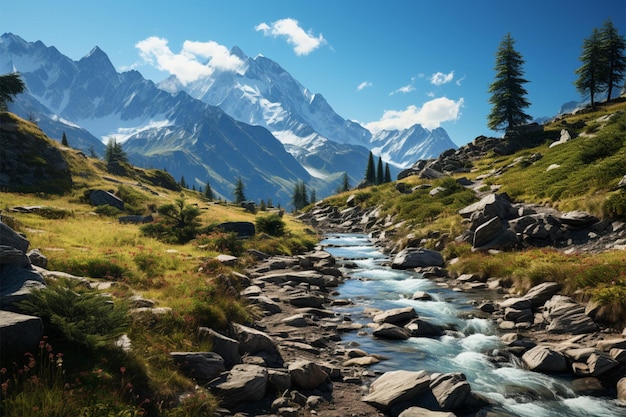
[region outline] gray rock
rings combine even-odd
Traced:
[[[256,231],[254,223],[241,221],[243,222],[225,222],[218,224],[217,228],[218,228],[225,232],[232,232],[237,234],[237,237],[243,238],[247,237],[251,237],[255,235]]]
[[[239,353],[239,347],[240,343],[238,341],[221,334],[211,328],[205,327],[200,327],[198,330],[198,336],[200,340],[210,340],[213,351],[223,358],[225,367],[229,369],[235,365],[241,363],[241,357]]]
[[[603,351],[609,351],[616,348],[621,349],[626,349],[626,338],[621,338],[612,338],[604,340],[599,341],[596,345],[597,349]]]
[[[225,407],[231,407],[246,402],[261,400],[265,395],[268,384],[268,373],[266,368],[257,365],[243,364],[237,364],[228,372],[224,373],[218,378],[210,382],[208,386],[211,392],[219,398]]]
[[[46,287],[46,285],[42,275],[33,269],[23,267],[15,265],[4,265],[0,271],[0,304],[3,310],[7,310],[19,312],[17,304],[25,299],[33,290],[42,289]]]
[[[4,223],[0,221],[0,245],[11,247],[17,249],[23,253],[27,253],[30,242],[28,240],[16,232],[11,228]]]
[[[261,353],[264,353],[272,364],[283,365],[283,359],[279,352],[276,344],[272,338],[267,334],[261,331],[235,323],[233,327],[240,345],[239,346],[239,353],[242,355],[253,355]]]
[[[545,282],[532,287],[523,297],[523,298],[530,301],[532,309],[535,309],[545,304],[545,302],[551,298],[561,290],[561,285],[555,282]]]
[[[593,377],[585,377],[581,378],[577,378],[572,381],[572,389],[577,396],[586,396],[603,397],[607,397],[610,395],[609,391],[603,386],[601,381],[597,378]]]
[[[460,210],[459,214],[466,219],[470,219],[475,212],[482,212],[484,216],[489,218],[494,217],[498,217],[503,220],[507,219],[509,215],[511,207],[511,203],[508,197],[502,194],[489,194],[477,202]]]
[[[413,294],[412,299],[414,300],[425,301],[429,301],[433,300],[433,296],[423,291],[417,291]]]
[[[392,264],[392,268],[397,269],[409,269],[434,266],[443,267],[444,265],[444,259],[440,252],[435,251],[423,248],[408,248],[403,250],[394,257]]]
[[[375,315],[373,319],[374,323],[389,323],[399,325],[403,325],[413,319],[418,317],[417,313],[413,307],[407,306],[409,307],[404,307],[387,310]]]
[[[326,301],[324,297],[315,294],[307,293],[303,293],[294,295],[288,298],[288,302],[292,305],[302,308],[310,307],[313,308],[321,308]]]
[[[533,322],[534,318],[534,314],[530,309],[526,309],[520,310],[512,308],[506,308],[504,312],[504,316],[505,320],[513,321],[517,323],[524,322]]]
[[[442,326],[432,324],[424,320],[420,319],[414,319],[408,324],[404,327],[410,332],[411,337],[433,337],[440,336],[444,334],[444,330]]]
[[[593,333],[598,330],[598,326],[590,317],[585,314],[585,306],[577,303],[569,297],[555,295],[545,303],[545,309],[544,314],[550,322],[546,329],[547,331],[560,334],[564,333],[579,334]]]
[[[324,383],[328,379],[328,375],[322,368],[322,367],[315,363],[307,360],[299,360],[288,365],[288,369],[292,380],[292,384],[305,390],[311,390],[315,389]]]
[[[398,417],[456,417],[455,413],[444,411],[435,411],[420,407],[414,406],[416,407],[411,407],[406,409],[400,413]]]
[[[109,192],[102,190],[93,190],[90,194],[90,203],[94,206],[109,205],[116,208],[120,210],[124,210],[124,203],[121,199]]]
[[[43,336],[43,324],[41,318],[33,316],[20,314],[8,311],[0,310],[0,351],[3,355],[7,355],[11,352],[21,357],[25,352],[34,352]]]
[[[48,260],[46,256],[41,253],[38,249],[31,249],[27,254],[27,256],[30,262],[30,264],[37,266],[41,268],[47,268]]]
[[[598,218],[586,212],[582,211],[572,211],[561,214],[558,219],[564,224],[576,227],[582,227],[590,225],[598,222]]]
[[[23,268],[31,268],[31,264],[29,259],[26,254],[22,251],[16,248],[9,246],[4,245],[0,245],[0,266],[4,267],[8,265]]]
[[[372,333],[374,337],[385,339],[402,340],[406,340],[410,338],[411,334],[407,329],[388,323],[384,323],[376,328]]]
[[[291,389],[291,377],[287,369],[267,368],[268,373],[269,383],[272,387],[274,387],[276,392],[284,392],[287,390]]]
[[[429,374],[425,371],[409,371],[399,370],[385,373],[372,383],[368,394],[362,397],[362,401],[384,412],[388,411],[391,406],[398,403],[409,400],[428,390],[431,378]]]
[[[586,363],[582,364],[579,362],[573,364],[573,370],[576,375],[587,376],[600,376],[610,370],[618,366],[619,362],[603,354],[592,353],[586,360]]]
[[[556,351],[544,346],[537,346],[524,353],[522,359],[529,369],[533,371],[550,373],[548,372],[565,372],[567,369],[567,362],[565,356],[560,352]]]
[[[494,217],[480,225],[475,231],[472,244],[474,248],[479,248],[484,246],[497,239],[503,230],[502,220],[498,217]]]
[[[204,384],[209,382],[222,373],[225,369],[224,359],[216,353],[212,352],[171,352],[170,356],[179,366],[179,368],[184,375],[196,381],[200,384]]]
[[[283,319],[280,321],[284,324],[295,327],[307,327],[308,324],[304,315],[300,314],[297,314],[290,316]]]
[[[431,380],[430,387],[440,406],[445,410],[454,410],[463,407],[466,397],[470,393],[471,388],[463,373],[450,373],[448,374],[435,374],[431,376]]]
[[[268,297],[264,295],[260,295],[253,297],[248,297],[251,304],[259,306],[265,313],[267,315],[271,315],[276,314],[282,312],[281,306],[275,301]]]

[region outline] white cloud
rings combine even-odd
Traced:
[[[287,42],[294,46],[294,50],[297,55],[307,55],[322,45],[327,43],[322,34],[316,37],[310,32],[305,32],[299,25],[297,20],[289,18],[285,18],[272,23],[271,26],[263,22],[255,27],[255,31],[262,31],[264,35],[276,37],[283,36],[287,38]]]
[[[451,73],[446,74],[439,72],[436,73],[431,76],[430,81],[433,85],[439,86],[448,83],[452,81],[454,77],[454,71],[449,72]]]
[[[360,91],[368,87],[371,87],[373,85],[372,83],[368,81],[365,81],[361,83],[357,86],[357,91]]]
[[[373,133],[376,133],[382,130],[389,130],[406,129],[418,123],[427,129],[434,129],[440,126],[444,122],[458,120],[461,114],[460,110],[464,102],[463,97],[456,101],[445,97],[441,97],[427,102],[420,108],[413,105],[408,106],[405,110],[386,110],[380,120],[365,124],[365,127]]]
[[[139,42],[134,46],[139,50],[141,58],[147,63],[154,66],[158,69],[174,75],[185,85],[202,77],[209,76],[217,69],[227,71],[237,71],[242,68],[243,62],[240,58],[231,54],[226,47],[213,41],[206,42],[184,41],[181,53],[175,53],[169,48],[167,39],[152,36]],[[198,60],[209,60],[206,64]]]
[[[395,95],[393,94],[403,93],[403,94],[411,92],[415,90],[415,89],[412,83],[407,85],[406,85],[395,90],[389,93],[390,96]]]
[[[465,76],[459,79],[455,82],[457,86],[461,86],[462,82],[464,81],[466,77]]]

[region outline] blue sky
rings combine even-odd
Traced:
[[[527,111],[533,118],[555,115],[563,103],[581,98],[573,86],[583,40],[609,17],[622,35],[626,34],[626,0],[519,0],[461,0],[435,1],[407,0],[224,0],[138,1],[32,0],[26,1],[0,0],[0,31],[13,33],[31,42],[39,40],[77,61],[97,45],[105,51],[119,72],[134,68],[156,83],[172,73],[191,79],[209,68],[200,64],[228,67],[237,64],[226,52],[236,44],[250,57],[261,54],[277,62],[312,92],[322,94],[338,114],[374,129],[407,127],[418,122],[428,128],[443,127],[458,146],[472,141],[477,135],[494,135],[485,125],[490,108],[487,90],[494,77],[495,52],[504,35],[510,32],[525,61],[526,88],[531,106]]]

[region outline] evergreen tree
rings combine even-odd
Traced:
[[[179,182],[179,185],[183,188],[188,188],[188,185],[185,180],[184,176],[181,176],[181,178]]]
[[[262,211],[266,211],[267,207],[266,203],[265,203],[264,199],[261,199],[259,205],[259,210]]]
[[[305,182],[301,181],[297,181],[295,185],[292,197],[292,203],[295,209],[295,210],[299,210],[303,208],[309,204]]]
[[[607,79],[606,60],[602,50],[602,41],[600,31],[596,28],[594,28],[591,35],[583,41],[583,46],[581,55],[579,59],[583,64],[575,72],[579,77],[575,82],[576,89],[585,97],[589,95],[591,102],[591,107],[595,110],[595,95],[606,90],[605,80]]]
[[[62,137],[61,144],[66,147],[70,147],[69,146],[66,134],[67,133],[63,132]]]
[[[367,183],[371,184],[375,184],[376,180],[376,172],[373,155],[371,151],[370,150],[369,154],[367,166],[365,174],[365,179]]]
[[[624,36],[620,36],[617,30],[610,19],[604,23],[601,32],[602,48],[605,56],[607,68],[606,69],[607,101],[611,99],[613,87],[620,88],[620,82],[625,78],[626,72],[626,55],[623,54],[626,49],[626,40]]]
[[[214,195],[212,189],[210,185],[209,180],[207,180],[206,185],[204,192],[205,197],[210,201],[213,201],[214,199]]]
[[[272,208],[273,208],[273,202],[271,198],[268,198],[267,205],[267,207]]]
[[[241,177],[238,177],[235,187],[234,191],[235,203],[238,204],[244,201],[246,201],[246,198],[244,192],[244,186],[243,181]]]
[[[514,39],[508,33],[502,40],[496,53],[496,77],[488,90],[491,95],[489,101],[492,105],[492,109],[488,117],[488,127],[493,130],[509,129],[527,122],[532,118],[522,110],[530,105],[525,97],[527,92],[523,86],[528,81],[523,78],[523,67],[524,61],[520,53],[514,49]]]
[[[385,183],[389,183],[393,181],[392,180],[389,165],[387,162],[385,165],[385,170],[384,181]]]
[[[340,186],[337,191],[338,193],[345,192],[349,191],[350,189],[349,178],[347,173],[345,171],[342,176],[342,182]]]
[[[317,201],[316,194],[316,190],[314,189],[312,189],[310,193],[309,202],[309,204],[315,204]]]
[[[0,75],[0,111],[6,111],[8,107],[8,103],[13,101],[14,97],[24,91],[26,87],[19,73],[9,73],[11,74]]]
[[[92,144],[89,149],[89,156],[92,158],[98,158],[98,155],[97,155],[93,146]]]
[[[382,158],[383,157],[379,156],[377,165],[376,178],[376,184],[381,185],[384,181],[384,175]]]
[[[128,161],[125,151],[123,151],[121,144],[118,143],[114,137],[113,137],[108,140],[105,155],[105,161],[109,164],[114,164],[127,163]]]

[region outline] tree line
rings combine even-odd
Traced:
[[[626,88],[625,84],[620,84],[626,75],[626,57],[624,53],[626,46],[626,39],[620,35],[610,19],[603,24],[602,28],[594,28],[590,36],[583,41],[582,51],[579,59],[582,65],[574,71],[578,77],[574,83],[577,90],[584,98],[589,96],[592,109],[596,106],[595,97],[601,93],[607,92],[607,101],[611,99],[614,88]],[[513,127],[527,123],[532,118],[523,110],[531,105],[526,98],[527,92],[523,85],[530,82],[523,78],[524,73],[523,69],[524,61],[523,57],[514,47],[515,42],[510,33],[505,35],[497,50],[495,68],[496,76],[488,91],[491,95],[489,101],[493,105],[488,117],[487,126],[493,130],[507,130]]]

